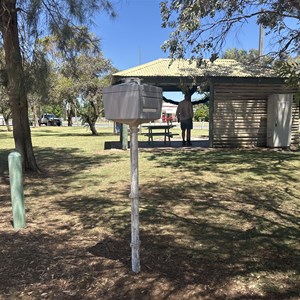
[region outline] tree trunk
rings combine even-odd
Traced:
[[[90,101],[90,104],[92,108],[91,116],[88,117],[88,122],[93,135],[98,135],[98,133],[95,126],[98,118],[99,113],[98,112],[97,105],[92,101]]]
[[[98,135],[98,133],[95,126],[95,122],[91,121],[88,117],[87,122],[89,125],[90,129],[92,133],[92,135]]]
[[[72,103],[72,99],[69,99],[68,103],[67,101],[66,110],[67,118],[68,126],[72,126],[73,124],[74,108],[74,104]]]
[[[39,126],[39,119],[37,111],[37,107],[36,100],[33,100],[32,104],[31,108],[32,106],[33,120],[33,126],[36,128],[40,127]]]
[[[6,114],[6,113],[3,112],[3,116],[7,129],[7,131],[11,131],[11,126],[10,128],[9,121],[10,115],[11,113]]]
[[[73,116],[71,108],[70,110],[67,110],[67,114],[68,126],[72,126],[73,124],[72,118]]]
[[[25,171],[32,171],[36,172],[39,171],[35,158],[33,150],[28,115],[28,105],[24,79],[24,74],[19,42],[17,17],[16,0],[7,0],[1,1],[0,14],[0,27],[3,38],[3,45],[5,53],[5,60],[8,77],[8,92],[10,104],[12,110],[13,128],[13,132],[16,150],[22,155],[23,161],[23,166]]]

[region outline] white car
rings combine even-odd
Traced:
[[[53,114],[46,113],[42,115],[39,120],[39,125],[41,125],[43,124],[47,126],[61,126],[62,122],[60,118],[57,117]]]

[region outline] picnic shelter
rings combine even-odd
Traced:
[[[165,91],[182,91],[187,87],[193,88],[198,86],[198,90],[208,91],[209,97],[209,147],[288,147],[299,148],[299,103],[294,96],[297,91],[286,84],[285,78],[280,77],[272,68],[256,64],[243,64],[232,59],[218,59],[213,62],[206,60],[201,62],[182,59],[178,60],[164,59],[158,59],[147,63],[115,73],[112,78],[112,84],[120,84],[127,78],[139,78],[142,83],[160,87]]]

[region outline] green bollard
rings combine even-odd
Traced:
[[[22,159],[20,152],[12,151],[8,156],[9,171],[10,181],[10,186],[12,203],[13,219],[13,225],[15,230],[26,227],[25,210],[24,200],[23,183]]]

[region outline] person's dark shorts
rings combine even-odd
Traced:
[[[193,123],[192,119],[189,119],[181,121],[181,130],[189,130],[193,129]]]

